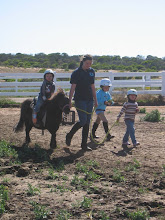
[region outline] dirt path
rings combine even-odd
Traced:
[[[128,148],[123,149],[121,145],[122,140],[125,130],[125,124],[121,118],[119,125],[112,128],[111,132],[116,138],[99,146],[88,140],[90,147],[94,150],[91,152],[82,152],[80,148],[81,142],[81,129],[76,133],[69,148],[66,148],[65,141],[66,133],[72,128],[69,126],[61,126],[57,133],[57,140],[58,148],[48,158],[46,153],[49,148],[50,135],[46,130],[43,137],[40,130],[32,129],[31,134],[32,143],[28,147],[23,145],[25,138],[25,132],[15,134],[12,129],[19,119],[20,109],[16,108],[6,109],[0,109],[0,140],[5,140],[14,144],[15,148],[19,154],[19,158],[22,162],[21,165],[10,165],[10,161],[3,159],[0,160],[2,176],[0,182],[3,183],[5,178],[9,179],[7,185],[10,192],[10,198],[7,204],[7,212],[0,217],[4,220],[9,219],[34,219],[34,207],[28,202],[33,201],[46,206],[50,211],[48,219],[58,219],[58,216],[62,215],[62,210],[70,214],[70,219],[92,219],[91,216],[95,219],[128,219],[128,213],[144,210],[149,214],[152,220],[164,220],[165,208],[165,167],[165,128],[165,123],[161,122],[157,123],[145,122],[141,120],[144,114],[137,114],[135,125],[136,131],[136,137],[140,144],[137,148],[133,148],[131,144]],[[122,107],[108,107],[106,113],[110,127],[115,121],[117,115],[121,108]],[[31,196],[27,196],[28,183],[40,189],[41,193]],[[161,113],[161,117],[165,117],[165,106],[155,106],[149,107],[145,107],[148,113],[157,108]],[[82,170],[90,161],[99,163],[96,165],[90,165],[90,169],[85,174]],[[105,135],[103,129],[101,124],[96,132],[102,139]],[[65,167],[60,172],[56,169],[60,163]],[[90,171],[100,176],[89,176]],[[54,175],[49,172],[52,168]],[[89,206],[90,200],[92,201]],[[79,169],[77,168],[79,163]],[[21,169],[23,170],[21,175]]]

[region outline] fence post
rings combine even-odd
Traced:
[[[145,77],[147,77],[143,75],[142,77],[142,81],[145,82]],[[145,85],[142,86],[143,90],[145,90]]]
[[[163,71],[162,74],[162,94],[161,94],[164,98],[165,100],[165,71]]]
[[[112,84],[112,86],[110,88],[110,94],[113,90],[113,83],[114,79],[113,74],[112,72],[109,72],[109,78]]]
[[[145,82],[146,82],[145,86],[145,90],[150,90],[151,88],[150,84],[151,78],[151,76],[150,75],[146,75],[145,78]],[[147,83],[148,82],[150,83]]]
[[[15,87],[15,92],[18,92],[18,86]],[[15,81],[17,84],[18,80],[18,79],[17,76]]]

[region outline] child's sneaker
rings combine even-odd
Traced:
[[[135,142],[137,143],[133,144],[133,147],[135,147],[141,144],[139,142]]]
[[[124,142],[123,141],[122,146],[126,146],[131,144],[128,142]]]

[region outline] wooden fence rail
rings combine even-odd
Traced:
[[[95,84],[96,88],[99,88],[100,80],[105,77],[110,79],[112,81],[112,85],[110,88],[111,95],[116,94],[124,93],[130,88],[135,88],[138,90],[138,94],[159,94],[165,97],[165,72],[128,72],[130,73],[122,72],[116,72],[118,73],[110,72],[96,72],[96,77]],[[0,73],[0,96],[34,96],[38,95],[40,87],[42,83],[43,79],[43,73]],[[56,88],[63,88],[67,92],[70,88],[70,79],[71,73],[55,73],[55,79]]]

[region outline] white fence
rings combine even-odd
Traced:
[[[112,85],[110,89],[111,95],[116,94],[123,93],[129,88],[135,88],[138,90],[138,94],[159,94],[165,97],[165,72],[133,72],[129,73],[121,72],[116,73],[110,72],[103,72],[99,73],[96,73],[96,79],[95,84],[96,88],[99,88],[100,79],[107,77],[112,81]],[[0,73],[0,96],[34,96],[38,95],[40,87],[42,83],[43,79],[43,73]],[[71,73],[55,73],[55,79],[56,89],[60,87],[64,89],[65,91],[69,91],[70,87],[70,79]],[[38,81],[31,81],[36,80]],[[121,79],[122,76],[122,81]]]

